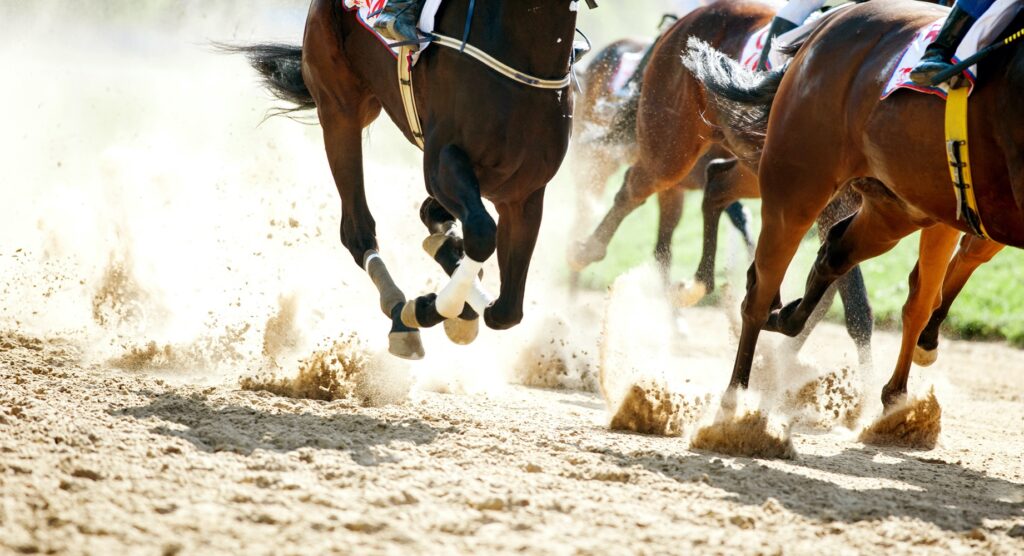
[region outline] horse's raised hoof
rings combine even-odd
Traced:
[[[801,303],[802,299],[797,299],[790,303],[780,309],[774,310],[770,313],[767,321],[762,330],[780,333],[793,338],[801,333],[804,327],[805,322],[793,322],[793,316]]]
[[[468,320],[460,318],[448,319],[443,322],[444,329],[449,339],[454,343],[458,345],[468,345],[474,342],[479,333],[479,318]]]
[[[692,307],[702,300],[707,294],[709,288],[700,280],[692,282],[681,282],[673,286],[670,293],[672,303],[677,307],[682,308]]]
[[[406,331],[391,332],[389,335],[389,352],[393,355],[400,358],[410,360],[422,360],[425,356],[425,350],[422,343],[420,332],[416,330]]]
[[[577,242],[570,246],[567,261],[571,271],[576,272],[581,272],[588,266],[593,263],[604,259],[606,255],[606,247],[600,245],[590,239]]]
[[[913,361],[917,366],[926,367],[933,365],[936,361],[938,356],[938,352],[937,348],[931,350],[925,349],[920,346],[915,346],[913,357]]]

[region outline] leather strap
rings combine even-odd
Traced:
[[[946,103],[945,122],[946,145],[950,171],[957,201],[957,218],[964,220],[975,234],[985,239],[991,239],[982,222],[973,184],[969,156],[968,131],[968,99],[971,87],[961,87],[949,90]]]

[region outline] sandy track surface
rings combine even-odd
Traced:
[[[154,375],[83,365],[73,345],[4,333],[0,342],[0,548],[17,552],[105,553],[118,552],[374,553],[423,552],[676,553],[698,550],[716,553],[850,553],[867,551],[1017,553],[1024,549],[1024,474],[1019,453],[1024,441],[1024,411],[1019,390],[1019,352],[995,345],[948,342],[927,381],[949,382],[939,390],[944,412],[941,446],[926,453],[861,445],[850,432],[796,432],[797,460],[756,460],[689,451],[687,439],[609,432],[603,400],[591,393],[511,387],[478,396],[417,392],[403,404],[367,409],[353,401],[317,402],[242,391],[231,384],[196,388]],[[718,310],[690,311],[691,322],[707,329],[728,327]],[[881,334],[880,350],[894,349],[895,336]],[[843,340],[841,331],[828,325],[823,340]]]

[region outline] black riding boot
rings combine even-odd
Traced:
[[[772,21],[766,36],[765,43],[757,67],[758,70],[766,70],[769,56],[775,38],[800,26],[782,18],[774,17]]]
[[[389,0],[381,11],[379,17],[373,24],[375,30],[388,39],[395,42],[419,41],[418,23],[426,0]],[[412,45],[414,49],[419,45]]]
[[[948,16],[935,41],[928,46],[921,61],[913,70],[910,75],[911,80],[918,85],[933,85],[932,80],[936,75],[952,67],[951,59],[962,40],[975,21],[974,17],[955,5]]]

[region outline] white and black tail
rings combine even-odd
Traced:
[[[771,106],[786,71],[786,66],[779,70],[761,72],[749,70],[700,39],[690,38],[687,51],[683,57],[683,63],[705,87],[721,119],[718,123],[735,131],[759,151],[765,136]]]

